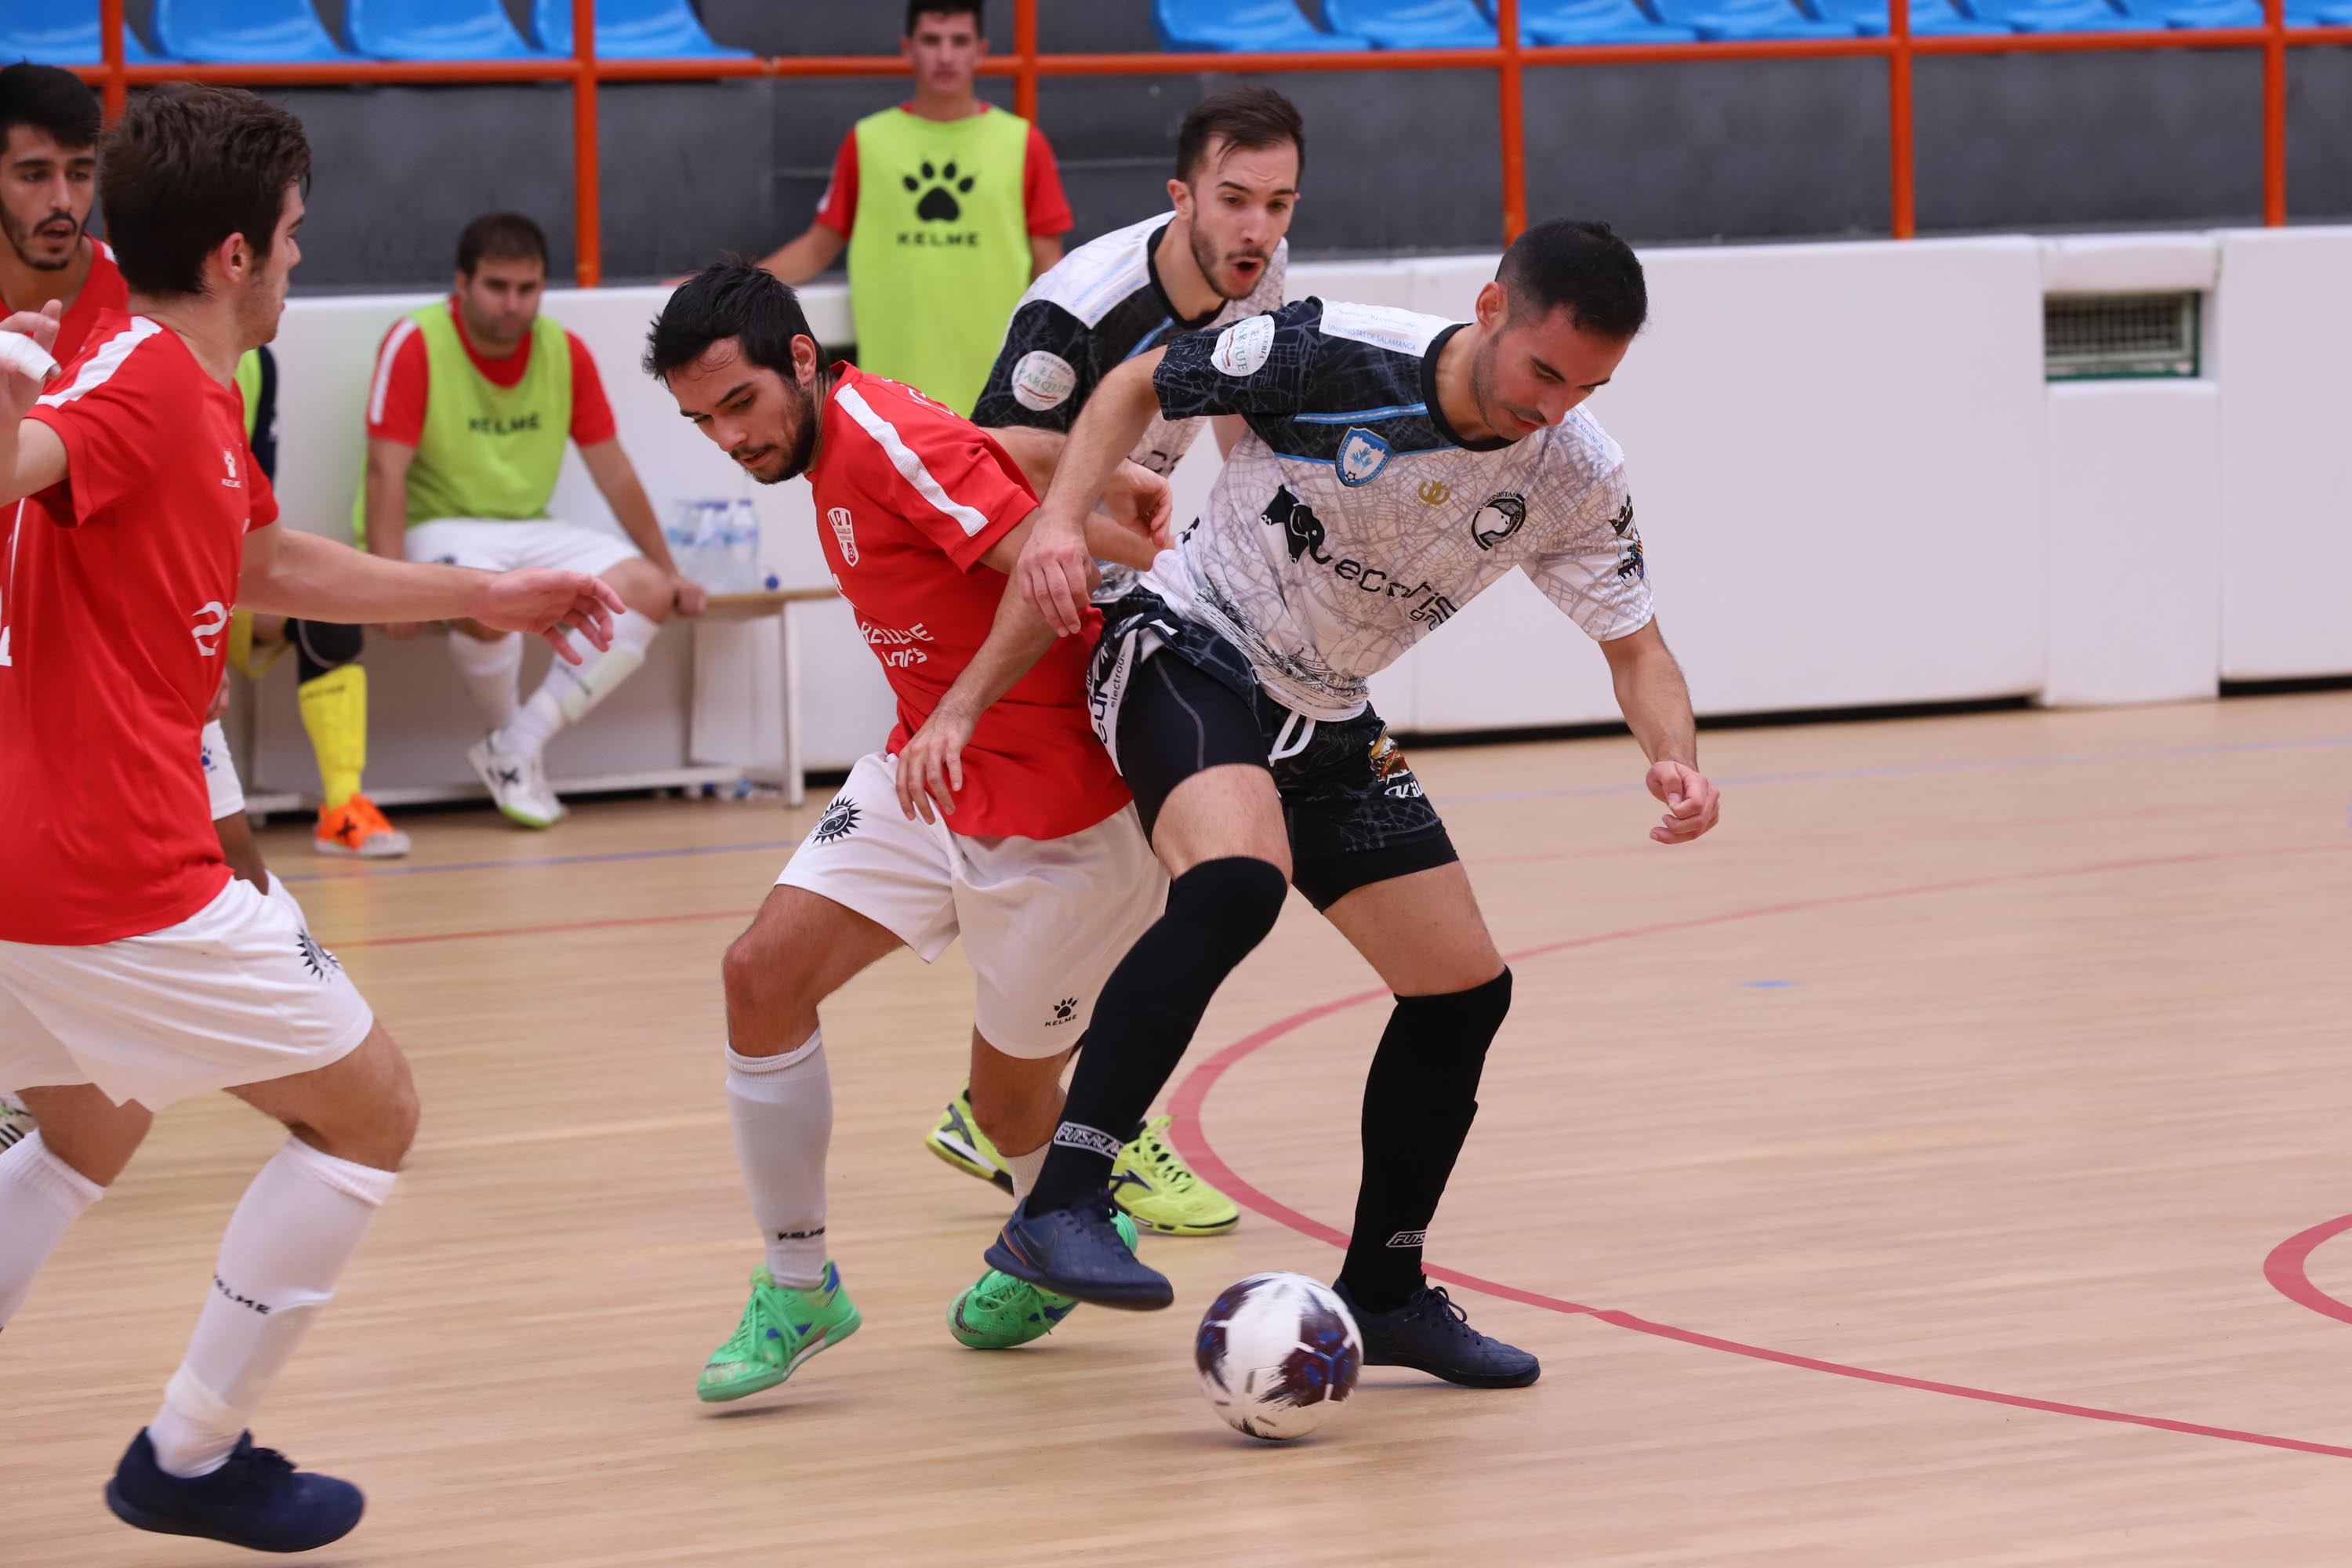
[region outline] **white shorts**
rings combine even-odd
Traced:
[[[210,818],[215,822],[244,812],[247,803],[225,732],[218,721],[205,723],[200,744],[200,762],[210,796]]]
[[[1108,973],[1162,911],[1168,883],[1130,805],[1089,829],[1055,840],[965,836],[904,816],[895,791],[896,759],[875,753],[861,759],[777,881],[825,897],[884,926],[929,963],[961,935],[976,978],[975,1026],[984,1038],[1009,1056],[1032,1059],[1055,1056],[1076,1044]]]
[[[473,519],[441,519],[409,527],[404,534],[404,550],[408,561],[455,565],[494,573],[532,568],[564,570],[600,574],[640,553],[633,543],[614,533],[555,521],[512,521]]]
[[[55,946],[0,942],[0,1089],[89,1083],[119,1103],[135,1100],[154,1111],[200,1093],[273,1080],[330,1066],[361,1044],[374,1025],[372,1011],[332,955],[317,944],[287,906],[234,877],[215,900],[188,921],[152,933],[95,945]]]

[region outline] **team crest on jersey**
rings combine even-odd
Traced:
[[[1489,498],[1474,516],[1470,524],[1474,542],[1481,551],[1492,550],[1514,535],[1525,523],[1528,507],[1523,497],[1513,493],[1501,493]]]
[[[1360,426],[1350,426],[1342,439],[1334,463],[1338,476],[1343,486],[1357,487],[1369,483],[1382,472],[1392,456],[1392,449],[1388,442],[1371,431]]]
[[[845,563],[855,567],[860,559],[853,528],[852,514],[848,509],[836,507],[829,510],[828,520]]]

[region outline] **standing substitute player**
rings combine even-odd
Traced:
[[[930,963],[961,934],[978,980],[971,1062],[972,1102],[1025,1195],[1061,1111],[1060,1072],[1110,968],[1159,914],[1164,884],[1114,767],[1088,728],[1081,644],[1059,643],[1007,580],[1037,504],[1018,467],[987,434],[913,389],[838,363],[825,368],[793,290],[765,271],[734,261],[708,268],[672,295],[651,331],[644,367],[669,388],[683,413],[761,484],[808,474],[826,563],[898,697],[898,724],[883,750],[860,760],[726,960],[728,1100],[740,1165],[768,1252],[733,1336],[709,1357],[698,1384],[704,1401],[730,1401],[774,1386],[861,1321],[827,1250],[825,1175],[833,1103],[818,1007],[824,998],[902,944]],[[972,1348],[1006,1348],[1050,1332],[1073,1302],[992,1272],[950,1305],[950,1331]],[[1165,509],[1165,481],[1129,467],[1118,502],[1142,528],[1080,518],[1082,548],[1148,563],[1150,527]],[[968,714],[940,700],[958,678],[985,696]],[[1117,1234],[1131,1247],[1135,1232],[1122,1215]]]
[[[1623,714],[1650,761],[1647,787],[1670,808],[1653,838],[1685,843],[1715,824],[1716,790],[1696,769],[1695,728],[1685,682],[1655,625],[1619,447],[1578,405],[1609,380],[1646,317],[1646,289],[1634,254],[1604,226],[1558,222],[1533,228],[1511,247],[1468,323],[1311,299],[1132,360],[1110,377],[1077,425],[1018,571],[1024,591],[1066,634],[1085,635],[1085,550],[1074,531],[1097,482],[1154,416],[1243,414],[1252,429],[1222,472],[1206,514],[1107,616],[1090,677],[1095,712],[1173,881],[1165,913],[1107,982],[1045,1170],[987,1256],[1006,1272],[1075,1298],[1139,1308],[1167,1305],[1169,1283],[1108,1239],[1106,1184],[1118,1129],[1161,1089],[1221,981],[1273,926],[1291,879],[1371,963],[1398,998],[1367,1076],[1358,1213],[1339,1287],[1360,1320],[1369,1363],[1409,1365],[1469,1386],[1520,1386],[1538,1375],[1536,1357],[1478,1333],[1422,1272],[1423,1239],[1474,1118],[1484,1058],[1507,1010],[1511,983],[1441,821],[1367,700],[1366,681],[1506,572],[1519,569],[1603,647]]]
[[[617,600],[588,576],[550,571],[503,576],[379,562],[323,540],[281,530],[269,482],[249,460],[234,374],[239,354],[275,335],[297,249],[310,151],[294,118],[244,91],[166,87],[139,97],[108,134],[100,181],[131,310],[102,313],[82,354],[59,373],[38,346],[55,341],[56,307],[0,322],[0,515],[8,532],[0,586],[0,1087],[20,1090],[40,1127],[0,1156],[0,1326],[25,1300],[42,1261],[126,1165],[157,1110],[203,1090],[227,1089],[293,1130],[231,1219],[187,1355],[105,1490],[110,1508],[134,1527],[271,1551],[308,1551],[347,1534],[364,1506],[350,1483],[299,1470],[244,1431],[387,1197],[416,1121],[408,1066],[338,965],[282,902],[266,898],[223,864],[196,757],[203,716],[218,689],[230,605],[341,621],[466,615],[560,639],[567,618],[606,643]]]
[[[1072,425],[1108,372],[1165,339],[1273,311],[1284,303],[1287,229],[1297,203],[1304,153],[1302,122],[1293,104],[1268,88],[1244,88],[1212,94],[1187,114],[1178,139],[1175,176],[1167,185],[1174,210],[1093,240],[1036,280],[1017,309],[974,416],[1041,486],[1050,475]],[[1230,1230],[1239,1220],[1239,1206],[1190,1170],[1165,1138],[1166,1117],[1129,1130],[1110,1182],[1113,1198],[1140,1226],[1167,1235],[1209,1235]],[[960,1091],[926,1140],[933,1153],[959,1170],[1011,1187],[997,1151],[975,1125],[967,1091]],[[1171,475],[1206,421],[1156,417],[1128,457],[1154,474]],[[1107,604],[1131,586],[1135,572],[1117,563],[1097,563],[1103,580],[1095,598]],[[1241,420],[1219,419],[1219,437],[1228,452],[1242,433]]]

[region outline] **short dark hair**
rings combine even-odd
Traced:
[[[458,240],[457,261],[458,270],[471,277],[483,260],[538,260],[544,270],[548,262],[548,243],[541,226],[526,216],[509,212],[495,212],[478,216],[466,226]]]
[[[1222,139],[1228,149],[1261,150],[1288,143],[1296,148],[1302,174],[1306,153],[1302,117],[1295,105],[1281,93],[1269,88],[1251,86],[1223,89],[1203,99],[1184,117],[1177,142],[1176,175],[1187,184],[1213,142]]]
[[[908,0],[903,36],[912,37],[920,18],[926,14],[950,16],[967,15],[971,16],[976,32],[985,36],[984,0]]]
[[[661,381],[697,360],[715,342],[734,338],[748,363],[779,372],[789,382],[798,382],[792,345],[796,337],[814,338],[793,289],[741,257],[729,256],[702,269],[674,291],[650,327],[641,368]]]
[[[102,127],[100,98],[73,73],[56,67],[21,62],[0,68],[0,145],[4,145],[12,129],[19,124],[32,126],[66,149],[93,148]]]
[[[1605,223],[1555,219],[1527,229],[1505,254],[1497,276],[1510,297],[1512,320],[1546,316],[1555,309],[1567,308],[1576,326],[1603,339],[1623,342],[1637,335],[1647,320],[1647,297],[1643,268],[1632,247]]]
[[[241,234],[258,258],[269,255],[289,188],[308,185],[311,155],[301,124],[292,114],[244,89],[173,82],[136,97],[101,140],[99,192],[120,269],[133,292],[161,297],[201,294],[204,259],[231,237]]]

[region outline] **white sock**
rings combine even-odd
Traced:
[[[524,652],[523,640],[520,634],[509,634],[488,642],[454,630],[446,637],[451,656],[489,729],[496,730],[511,721],[517,712],[519,679]]]
[[[661,626],[647,616],[630,609],[615,619],[611,647],[600,653],[582,642],[573,642],[585,662],[576,667],[559,658],[552,661],[543,683],[491,740],[491,749],[512,756],[537,755],[553,736],[570,724],[577,722],[640,667]]]
[[[248,1187],[225,1234],[214,1282],[181,1367],[167,1386],[162,1408],[147,1428],[160,1466],[167,1474],[185,1478],[211,1473],[224,1463],[276,1377],[298,1348],[395,1182],[395,1174],[332,1157],[290,1137]]]
[[[825,1169],[833,1117],[830,1080],[820,1031],[794,1051],[769,1057],[746,1057],[728,1049],[727,1097],[739,1158],[754,1217],[765,1241],[770,1272],[779,1286],[810,1289],[823,1283],[827,1252],[825,1231]]]
[[[4,1328],[28,1296],[35,1277],[72,1224],[101,1198],[105,1191],[54,1155],[37,1131],[0,1155],[0,1328]]]
[[[285,908],[291,913],[299,928],[308,931],[307,915],[296,897],[274,871],[268,871],[266,896]]]
[[[1016,1204],[1025,1200],[1034,1186],[1044,1165],[1051,1144],[1050,1141],[1027,1153],[1016,1155],[999,1153],[1003,1163],[1012,1178]]]

